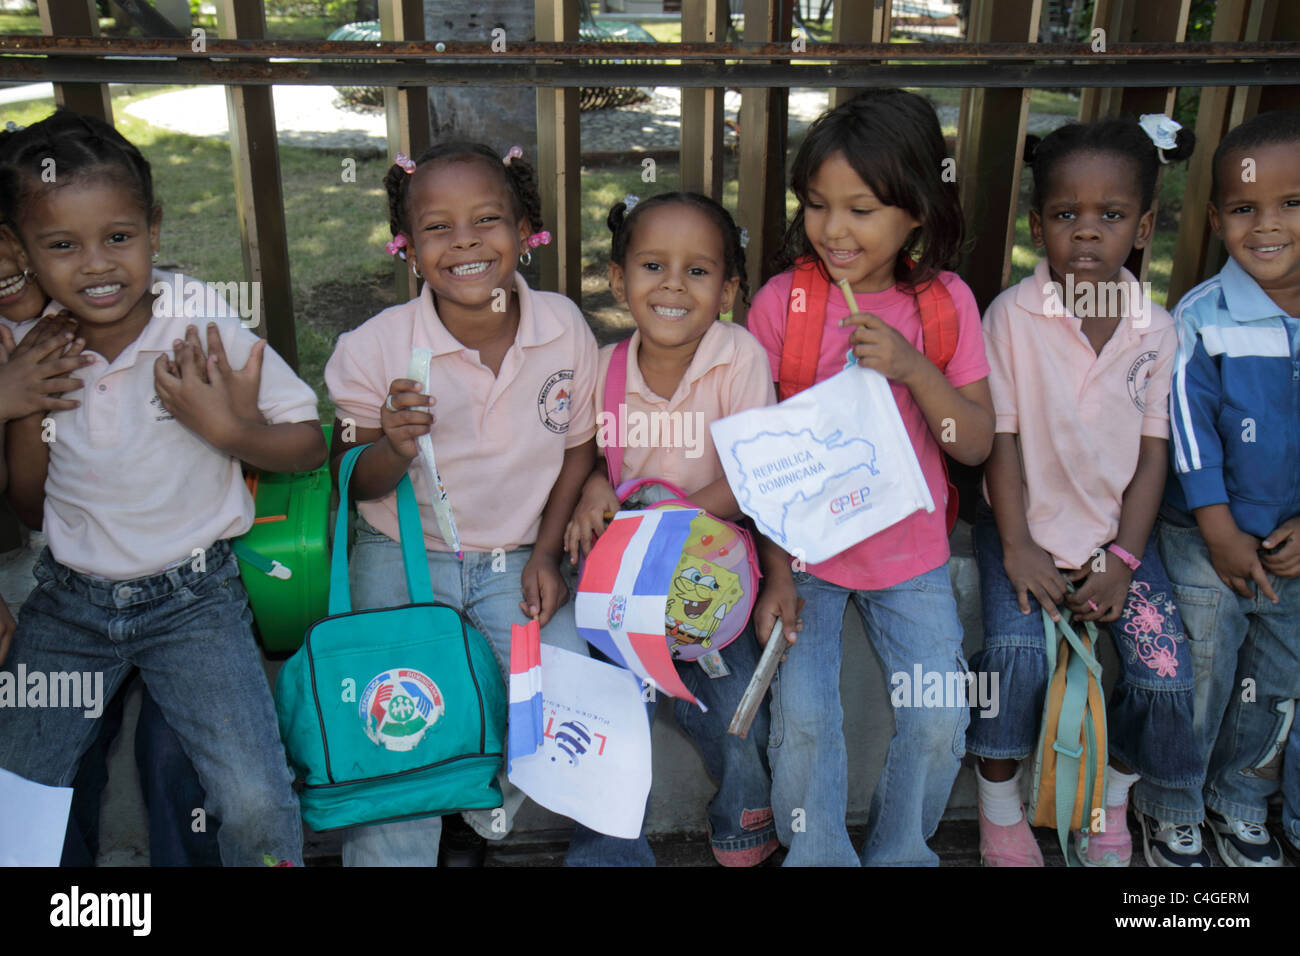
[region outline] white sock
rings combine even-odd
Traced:
[[[1105,807],[1114,807],[1120,805],[1126,798],[1130,789],[1140,778],[1140,774],[1124,773],[1119,771],[1112,765],[1108,765],[1108,782],[1106,792]]]
[[[1024,817],[1019,786],[1021,770],[1019,766],[1010,780],[993,782],[984,778],[977,763],[976,770],[979,807],[984,816],[992,823],[1001,826],[1009,826],[1017,823]]]

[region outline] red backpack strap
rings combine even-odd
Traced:
[[[611,485],[616,489],[621,481],[623,449],[619,442],[619,437],[622,433],[621,420],[626,398],[627,368],[630,352],[630,339],[625,339],[614,347],[607,372],[603,400],[603,410],[613,415],[613,441],[603,448]]]
[[[956,308],[951,295],[941,280],[936,276],[915,292],[923,331],[923,346],[926,357],[943,372],[954,356],[958,341],[959,321]]]
[[[830,282],[821,270],[819,262],[814,256],[799,261],[794,270],[778,378],[779,399],[784,400],[812,386],[815,382],[826,313],[826,306],[830,291]],[[795,311],[793,305],[802,301],[803,309]]]
[[[957,346],[959,322],[955,304],[944,283],[937,276],[915,291],[923,332],[923,347],[926,356],[942,373],[954,356]],[[946,525],[948,533],[953,532],[959,508],[958,490],[949,478],[947,456],[941,455],[947,487]]]

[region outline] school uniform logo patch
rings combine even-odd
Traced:
[[[1127,372],[1127,386],[1130,397],[1137,409],[1141,412],[1145,412],[1145,393],[1158,353],[1154,350],[1141,353]]]
[[[438,721],[445,711],[444,699],[437,685],[425,674],[414,669],[398,668],[383,672],[372,679],[366,687],[359,702],[359,711],[367,736],[376,744],[392,751],[404,752],[414,749],[428,730]]]
[[[155,422],[160,422],[173,421],[174,417],[164,406],[160,397],[156,393],[149,403],[153,411]]]
[[[574,372],[570,369],[557,371],[548,378],[540,390],[537,403],[540,420],[544,426],[554,433],[566,433],[570,422]]]

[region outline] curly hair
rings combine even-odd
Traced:
[[[504,163],[501,154],[484,144],[461,141],[450,141],[435,145],[424,151],[415,162],[417,168],[429,163],[468,161],[480,162],[500,177],[511,198],[513,211],[517,220],[527,218],[534,232],[544,230],[540,196],[534,169],[523,158],[512,157],[508,164]],[[410,176],[403,167],[394,163],[385,176],[384,182],[388,199],[390,227],[393,236],[403,233],[410,236],[407,208]]]

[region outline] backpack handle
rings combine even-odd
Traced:
[[[400,541],[410,604],[433,603],[434,598],[423,541],[423,531],[417,503],[409,474],[403,474],[396,488]],[[331,565],[328,614],[332,616],[352,612],[352,605],[348,571],[347,540],[348,491],[350,479],[361,454],[370,444],[355,446],[347,452],[340,463],[338,480],[340,501],[337,517]]]

